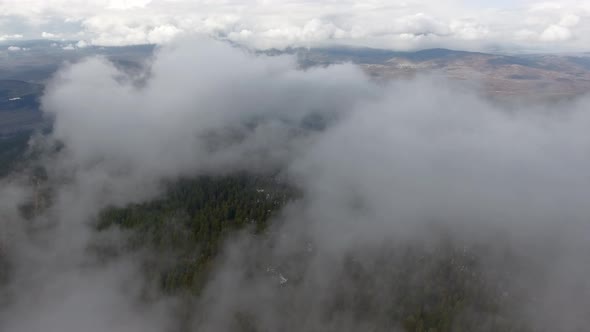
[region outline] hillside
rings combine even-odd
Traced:
[[[432,49],[413,52],[399,52],[371,49],[337,48],[333,49],[317,49],[305,50],[299,49],[295,51],[304,67],[349,62],[360,65],[371,77],[381,80],[389,80],[409,78],[419,74],[440,74],[451,79],[479,84],[486,95],[499,100],[544,101],[556,101],[580,96],[590,91],[590,58],[587,54],[567,55],[511,55],[458,51],[443,49]]]

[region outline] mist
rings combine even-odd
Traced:
[[[443,260],[471,261],[471,255],[478,256],[477,276],[469,280],[487,286],[502,307],[498,315],[476,307],[463,307],[463,319],[473,322],[474,331],[502,330],[502,321],[515,316],[534,331],[582,331],[587,326],[590,306],[589,264],[590,208],[586,201],[590,193],[590,140],[586,134],[590,121],[588,98],[557,105],[504,109],[485,99],[476,91],[438,77],[427,76],[384,84],[372,82],[357,66],[347,64],[301,70],[292,56],[260,56],[220,42],[203,39],[184,39],[159,49],[146,65],[145,78],[130,77],[103,58],[92,58],[64,67],[53,79],[42,100],[43,111],[54,118],[53,131],[30,142],[39,157],[37,162],[45,167],[52,201],[42,212],[27,220],[18,209],[40,191],[23,173],[4,179],[0,191],[0,246],[6,281],[0,292],[0,331],[180,331],[177,310],[183,299],[164,295],[142,278],[139,257],[153,253],[128,253],[123,245],[126,234],[114,231],[98,235],[92,225],[103,208],[148,201],[162,194],[165,181],[202,175],[277,172],[302,194],[276,215],[269,231],[261,237],[247,232],[231,235],[201,296],[191,304],[187,331],[234,331],[237,316],[255,330],[284,331],[316,331],[405,330],[394,321],[403,286],[420,287],[431,271],[420,259],[428,260],[440,252]],[[114,243],[120,252],[115,258],[105,261],[89,248],[104,242]],[[306,126],[309,117],[322,119],[321,128]],[[409,258],[414,269],[400,269]]]
[[[303,199],[284,211],[271,244],[230,244],[225,264],[215,279],[205,308],[214,307],[205,320],[208,330],[232,330],[225,319],[228,309],[252,315],[259,329],[295,331],[305,330],[344,331],[403,329],[389,321],[395,313],[387,312],[403,294],[392,285],[400,279],[404,286],[423,287],[431,273],[429,266],[401,271],[407,251],[414,251],[417,265],[426,264],[437,254],[452,262],[465,263],[470,255],[476,255],[480,263],[474,278],[500,296],[502,314],[490,317],[476,308],[467,308],[475,331],[509,330],[501,322],[512,315],[520,317],[524,325],[536,331],[582,331],[587,323],[589,286],[586,276],[590,265],[586,262],[589,210],[584,198],[588,195],[587,154],[590,142],[584,133],[588,123],[587,100],[572,103],[561,109],[536,108],[512,110],[499,109],[478,97],[474,91],[466,92],[458,88],[440,88],[445,83],[435,78],[422,78],[409,82],[392,83],[380,100],[363,102],[343,120],[329,129],[289,167],[288,173],[304,192]],[[293,281],[286,289],[274,290],[263,273],[252,279],[248,267],[266,264]],[[357,265],[352,272],[346,270],[349,263]]]

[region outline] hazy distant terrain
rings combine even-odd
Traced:
[[[76,42],[63,42],[44,40],[34,41],[15,41],[0,43],[0,80],[21,80],[31,82],[42,83],[51,77],[63,64],[74,63],[85,57],[92,56],[103,56],[118,64],[131,68],[139,66],[145,59],[151,55],[154,48],[154,45],[119,47],[106,47],[86,46],[81,48],[76,46]],[[10,46],[19,48],[21,50],[11,51],[7,50]]]
[[[116,64],[130,73],[139,71],[148,57],[153,54],[154,45],[123,47],[77,47],[75,42],[61,42],[41,40],[39,41],[14,41],[7,43],[0,43],[0,137],[36,129],[43,125],[44,120],[39,110],[40,100],[44,86],[62,66],[74,63],[91,56],[102,56]],[[8,50],[9,47],[17,47],[19,50]]]
[[[418,75],[433,74],[478,87],[482,95],[493,100],[514,103],[536,103],[565,101],[582,96],[590,91],[590,53],[566,54],[526,54],[512,55],[457,51],[445,49],[430,49],[411,52],[402,52],[380,49],[345,47],[326,48],[295,48],[282,51],[267,51],[262,53],[278,56],[287,54],[296,58],[299,65],[302,69],[348,63],[357,65],[374,80],[381,82],[412,79]],[[105,57],[130,77],[144,75],[157,46],[151,45],[116,47],[101,47],[81,45],[73,41],[32,40],[4,42],[0,43],[0,139],[15,139],[20,142],[32,132],[50,125],[51,120],[43,116],[39,109],[44,86],[60,68],[89,57]],[[5,141],[3,146],[12,146],[14,151],[14,145]]]
[[[262,53],[275,56],[286,55],[295,56],[301,69],[347,63],[352,63],[361,67],[372,79],[382,82],[411,79],[419,75],[434,74],[479,87],[482,94],[490,99],[515,103],[528,103],[557,102],[579,97],[590,92],[590,53],[568,54],[531,54],[509,55],[459,51],[444,49],[430,49],[411,52],[402,52],[380,49],[345,47],[303,49],[296,48],[279,51],[267,51]],[[44,86],[60,68],[80,61],[85,58],[99,56],[109,60],[131,77],[144,74],[157,47],[152,45],[117,47],[101,47],[80,45],[73,41],[32,40],[4,42],[0,43],[0,139],[3,147],[0,152],[9,159],[23,151],[27,138],[33,131],[50,126],[51,120],[42,114],[39,108]],[[10,46],[19,50],[9,50]]]
[[[590,54],[585,53],[566,55],[549,54],[507,55],[457,51],[442,49],[432,49],[414,52],[400,52],[372,49],[335,48],[328,49],[297,50],[301,63],[308,66],[348,62],[356,63],[374,78],[387,80],[409,78],[419,74],[441,74],[448,78],[470,82],[481,85],[485,94],[496,99],[511,101],[556,101],[580,96],[590,92]]]

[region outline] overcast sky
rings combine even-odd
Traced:
[[[539,1],[535,0],[410,0],[403,1],[371,0],[359,1],[343,0],[135,0],[0,0],[0,41],[8,42],[14,39],[57,39],[80,40],[97,45],[122,45],[152,43],[164,43],[181,33],[206,33],[259,49],[342,44],[397,49],[412,49],[439,47],[475,50],[534,51],[588,51],[590,43],[590,0]]]

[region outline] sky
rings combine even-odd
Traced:
[[[73,0],[0,0],[0,41],[35,39],[70,40],[82,40],[89,45],[116,46],[151,43],[164,44],[182,34],[202,34],[224,39],[256,49],[283,49],[289,47],[311,47],[337,45],[347,45],[406,50],[440,47],[471,50],[534,51],[587,51],[590,44],[590,2],[581,0],[542,1],[530,0],[411,0],[403,1],[369,0],[364,1],[338,0],[303,1],[298,0]]]

